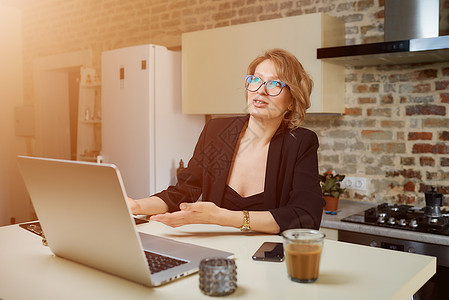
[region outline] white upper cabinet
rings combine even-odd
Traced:
[[[317,48],[328,47],[345,44],[345,33],[344,22],[338,19],[322,13],[311,14],[264,21],[219,28],[182,34],[182,90],[183,114],[241,114],[246,113],[246,92],[244,86],[244,79],[249,63],[257,56],[272,48],[282,48],[291,52],[297,57],[314,81],[314,87],[311,98],[312,105],[307,113],[344,113],[344,66],[325,62],[316,58]]]

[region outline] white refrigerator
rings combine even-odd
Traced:
[[[116,164],[120,171],[128,196],[135,198],[142,198],[165,189],[171,184],[176,183],[176,170],[182,158],[186,166],[192,154],[197,140],[204,125],[205,115],[182,115],[181,90],[181,53],[177,51],[170,51],[164,47],[150,44],[106,51],[102,53],[102,86],[101,90],[102,112],[102,154],[104,162]]]

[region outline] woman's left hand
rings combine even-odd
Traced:
[[[172,213],[167,213],[150,216],[150,220],[158,221],[172,227],[177,227],[189,224],[217,224],[221,225],[219,221],[221,214],[226,210],[219,207],[212,202],[197,202],[193,203],[180,203],[180,210]]]

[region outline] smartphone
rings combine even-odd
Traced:
[[[269,261],[276,262],[280,262],[284,260],[284,256],[283,245],[282,243],[272,242],[264,242],[254,254],[253,253],[252,259],[254,260]]]

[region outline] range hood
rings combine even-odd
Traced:
[[[317,49],[317,58],[328,62],[356,66],[382,65],[393,64],[414,64],[419,63],[442,62],[449,61],[449,35],[436,37],[414,39],[355,45],[323,48]]]
[[[385,42],[366,44],[335,47],[317,49],[317,58],[331,62],[356,66],[361,65],[407,64],[449,61],[449,36],[446,29],[447,25],[445,22],[440,24],[439,19],[444,20],[448,18],[448,8],[444,5],[445,3],[438,0],[385,0],[384,38]]]

